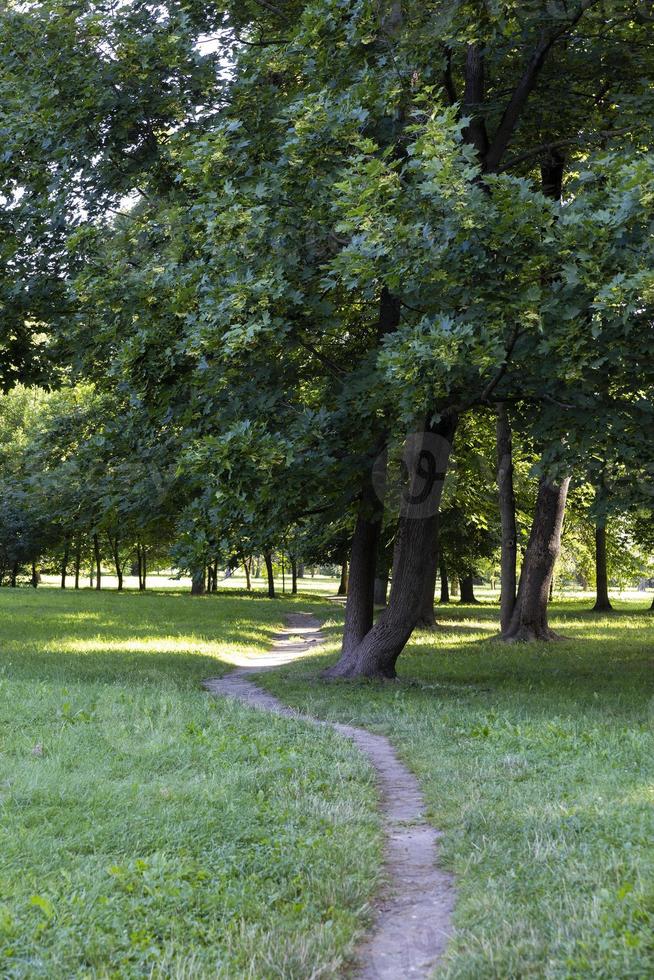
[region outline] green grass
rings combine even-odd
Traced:
[[[388,734],[422,783],[433,823],[444,830],[443,861],[457,876],[456,933],[437,975],[442,978],[643,978],[651,975],[654,927],[653,803],[654,707],[652,684],[654,617],[629,601],[612,617],[596,618],[578,600],[556,602],[552,623],[570,639],[561,644],[507,647],[487,641],[496,629],[496,606],[452,606],[439,612],[443,628],[434,636],[418,634],[401,660],[399,684],[322,684],[316,674],[337,648],[343,608],[310,595],[275,602],[231,593],[199,599],[173,593],[151,595],[0,590],[0,977],[303,978],[340,976],[367,917],[367,903],[378,884],[379,834],[371,772],[352,747],[330,732],[252,712],[201,692],[200,680],[228,669],[227,659],[238,650],[265,650],[288,609],[310,609],[327,620],[327,651],[259,680],[287,701],[319,716],[348,720]]]
[[[598,618],[578,601],[557,602],[551,620],[569,640],[558,644],[506,646],[487,641],[497,628],[496,606],[448,607],[439,611],[444,628],[435,635],[418,634],[399,663],[399,684],[319,684],[316,674],[327,658],[318,656],[261,678],[261,682],[289,703],[322,717],[356,722],[388,735],[422,783],[433,822],[445,831],[442,859],[457,877],[456,931],[438,978],[642,978],[651,976],[654,953],[654,710],[653,687],[654,616],[645,612],[645,604],[622,604],[614,616]],[[336,652],[342,611],[329,608],[330,651]]]
[[[266,649],[290,602],[233,596],[196,599],[180,595],[103,594],[2,589],[0,593],[0,977],[306,978],[338,975],[366,918],[366,903],[378,880],[379,833],[370,771],[353,748],[331,732],[250,711],[202,692],[200,680],[226,670],[220,659],[239,649]]]

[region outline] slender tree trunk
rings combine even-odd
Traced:
[[[11,573],[10,584],[11,588],[17,588],[17,580],[19,568],[19,564],[16,562],[14,562],[11,568]]]
[[[361,677],[392,678],[396,676],[395,665],[419,618],[426,577],[437,564],[438,509],[451,445],[458,420],[453,414],[442,417],[437,425],[425,431],[412,452],[409,465],[409,484],[404,496],[402,512],[399,519],[391,591],[387,608],[356,647],[344,650],[339,661],[325,673],[329,677]]]
[[[64,539],[64,549],[61,567],[61,589],[66,589],[67,570],[70,546],[70,536],[66,535]]]
[[[246,579],[246,587],[247,591],[251,591],[252,586],[251,581],[251,573],[250,568],[252,559],[242,556],[242,562]]]
[[[608,586],[607,553],[606,544],[606,530],[604,518],[598,518],[595,530],[596,560],[596,601],[592,611],[604,613],[614,611],[609,597]]]
[[[76,539],[74,573],[74,586],[75,590],[79,590],[80,586],[81,555],[81,536],[79,532]]]
[[[361,496],[350,554],[349,573],[347,563],[343,566],[348,578],[346,590],[347,597],[341,655],[347,655],[358,646],[372,626],[374,618],[374,591],[383,516],[383,504],[376,492],[372,480],[372,469],[364,475]]]
[[[427,568],[421,592],[421,602],[419,616],[416,624],[416,628],[427,630],[431,630],[435,629],[437,625],[434,606],[435,600],[435,591],[438,566],[438,550],[435,551],[433,563]]]
[[[139,583],[139,591],[146,591],[147,583],[147,555],[146,546],[142,544],[141,547],[141,580]]]
[[[291,563],[292,579],[292,594],[297,596],[298,590],[298,567],[296,558],[292,555],[290,558]]]
[[[440,604],[449,604],[450,600],[448,574],[446,565],[444,561],[441,561],[440,566],[440,582],[441,586],[440,599]]]
[[[118,591],[123,591],[123,574],[119,552],[119,537],[112,538],[110,534],[107,534],[108,539],[116,573],[117,581],[117,587]]]
[[[31,587],[35,589],[38,587],[39,577],[37,569],[36,562],[32,562],[31,567]]]
[[[268,597],[272,599],[276,597],[273,566],[272,555],[271,551],[264,551],[264,560],[266,569],[268,588]]]
[[[569,478],[564,479],[559,486],[545,478],[541,478],[530,537],[522,568],[516,604],[509,627],[502,635],[502,639],[509,641],[550,640],[558,637],[549,627],[547,611],[549,588],[556,560],[560,551],[561,534],[569,483]]]
[[[474,594],[474,578],[472,572],[468,572],[465,576],[461,577],[460,582],[460,604],[479,604]]]
[[[348,592],[349,577],[348,574],[348,561],[343,561],[341,568],[341,575],[337,595],[341,597],[347,596]]]
[[[497,425],[496,429],[497,447],[497,477],[501,526],[500,619],[502,633],[508,629],[516,602],[517,576],[517,536],[516,507],[513,480],[512,435],[511,425],[506,407],[502,402],[497,409]]]
[[[96,590],[101,590],[101,559],[99,539],[98,534],[94,532],[93,537],[93,545],[95,565],[96,575],[96,582],[95,586]]]

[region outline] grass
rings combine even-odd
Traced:
[[[389,735],[422,784],[434,824],[443,829],[442,858],[457,877],[456,930],[438,978],[643,978],[650,975],[654,946],[654,783],[653,616],[645,612],[646,599],[621,603],[613,616],[597,618],[581,600],[556,601],[552,624],[569,638],[561,644],[505,647],[488,641],[497,628],[496,605],[442,608],[438,634],[417,634],[401,660],[398,684],[322,684],[316,674],[336,652],[343,609],[315,595],[271,601],[231,593],[199,599],[171,592],[151,595],[2,589],[0,604],[0,977],[300,978],[341,976],[367,915],[367,903],[378,884],[379,834],[371,772],[353,748],[330,732],[252,712],[201,692],[201,679],[221,673],[238,650],[264,650],[287,610],[308,609],[325,619],[329,645],[320,653],[259,680],[286,701],[319,716],[356,722]]]
[[[645,612],[645,603],[620,603],[614,616],[596,617],[579,601],[558,601],[553,609],[552,624],[569,638],[558,644],[505,646],[489,641],[497,626],[497,608],[489,605],[440,609],[441,630],[435,635],[417,634],[399,663],[399,684],[318,684],[317,672],[336,650],[343,611],[330,607],[327,622],[330,642],[324,654],[260,678],[262,683],[289,703],[322,717],[356,722],[388,735],[422,783],[433,822],[444,831],[443,862],[456,873],[458,892],[454,937],[437,976],[441,978],[643,978],[651,975],[654,952],[654,707],[652,684],[654,616]]]
[[[354,748],[330,732],[253,712],[201,692],[201,679],[224,672],[228,658],[239,649],[266,649],[290,602],[231,596],[196,599],[180,595],[103,594],[2,589],[0,595],[0,975],[5,978],[136,977],[212,978],[325,977],[338,975],[366,918],[366,903],[378,880],[379,836],[371,774]]]

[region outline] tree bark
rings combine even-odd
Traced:
[[[74,585],[75,590],[79,590],[80,586],[81,555],[81,535],[78,533],[76,541],[75,555],[74,576],[75,576]]]
[[[32,562],[31,567],[31,587],[35,589],[37,588],[39,580],[39,576],[35,562]]]
[[[497,408],[496,440],[497,444],[497,478],[501,527],[500,618],[502,633],[508,629],[516,602],[517,576],[517,537],[516,506],[513,481],[512,434],[509,416],[505,405],[500,403]]]
[[[342,656],[355,649],[373,625],[374,613],[374,590],[377,562],[377,557],[383,513],[383,506],[377,497],[369,473],[365,478],[353,537],[350,557],[344,630],[342,644]]]
[[[595,529],[596,579],[596,600],[592,612],[613,612],[608,590],[608,579],[605,518],[598,518]]]
[[[66,589],[67,570],[70,546],[70,536],[66,535],[64,539],[64,549],[61,567],[61,589]]]
[[[440,601],[441,604],[449,604],[450,600],[448,574],[446,565],[444,561],[441,561],[440,566],[440,582],[441,586]]]
[[[275,587],[272,554],[270,551],[264,551],[264,558],[267,576],[268,590],[268,597],[272,599],[276,598]]]
[[[243,556],[242,561],[246,579],[246,589],[248,592],[251,591],[252,586],[251,581],[251,573],[250,568],[251,558]]]
[[[374,606],[386,606],[387,602],[387,597],[389,578],[388,571],[383,575],[377,575],[374,580]]]
[[[349,577],[348,572],[348,561],[343,561],[341,568],[341,575],[339,585],[336,596],[343,597],[347,596],[348,592]]]
[[[95,586],[96,590],[101,590],[101,559],[99,539],[98,534],[94,532],[93,537],[93,545],[96,574],[96,582]]]
[[[298,590],[298,568],[297,561],[295,557],[291,555],[290,557],[292,576],[292,594],[297,596]]]
[[[192,574],[191,591],[191,595],[198,596],[204,595],[206,592],[206,569],[204,566],[195,570]]]
[[[438,508],[451,445],[458,420],[454,413],[442,417],[437,425],[428,428],[423,434],[421,447],[417,449],[409,470],[409,484],[403,500],[403,509],[399,520],[391,591],[388,606],[357,646],[343,651],[339,662],[325,672],[325,676],[337,678],[370,677],[393,679],[396,675],[395,665],[419,618],[426,577],[437,564]],[[429,448],[428,435],[439,435],[438,449]],[[374,571],[371,580],[374,585]]]
[[[119,551],[119,539],[117,534],[115,538],[112,538],[110,534],[107,534],[115,568],[117,580],[117,587],[118,591],[123,591],[123,574]]]
[[[420,607],[419,615],[416,624],[416,628],[427,630],[434,630],[437,626],[434,606],[435,598],[435,591],[438,566],[438,543],[437,543],[433,561],[427,568],[421,592]]]
[[[561,484],[555,484],[543,477],[541,479],[529,541],[522,568],[516,604],[508,629],[502,633],[502,639],[508,641],[551,640],[559,638],[548,626],[548,598],[550,584],[556,560],[560,551],[561,533],[570,478],[564,479]]]
[[[467,574],[460,578],[460,604],[479,604],[474,594],[474,580],[472,571],[467,573]]]
[[[17,588],[17,580],[19,568],[19,564],[16,562],[14,562],[11,568],[11,573],[10,584],[11,588]]]

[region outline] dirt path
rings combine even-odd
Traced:
[[[247,675],[280,666],[304,655],[323,639],[318,621],[312,615],[299,613],[288,616],[286,628],[275,637],[272,652],[254,657],[225,677],[206,680],[205,687],[213,694],[236,698],[253,707],[320,725],[329,725],[342,735],[352,740],[368,758],[377,773],[381,798],[380,805],[386,837],[385,856],[386,888],[377,903],[374,925],[369,937],[359,946],[357,980],[399,980],[428,977],[445,947],[450,933],[454,894],[452,876],[437,867],[438,833],[424,818],[425,803],[417,780],[400,761],[387,738],[350,725],[321,721],[296,712],[254,684]]]

